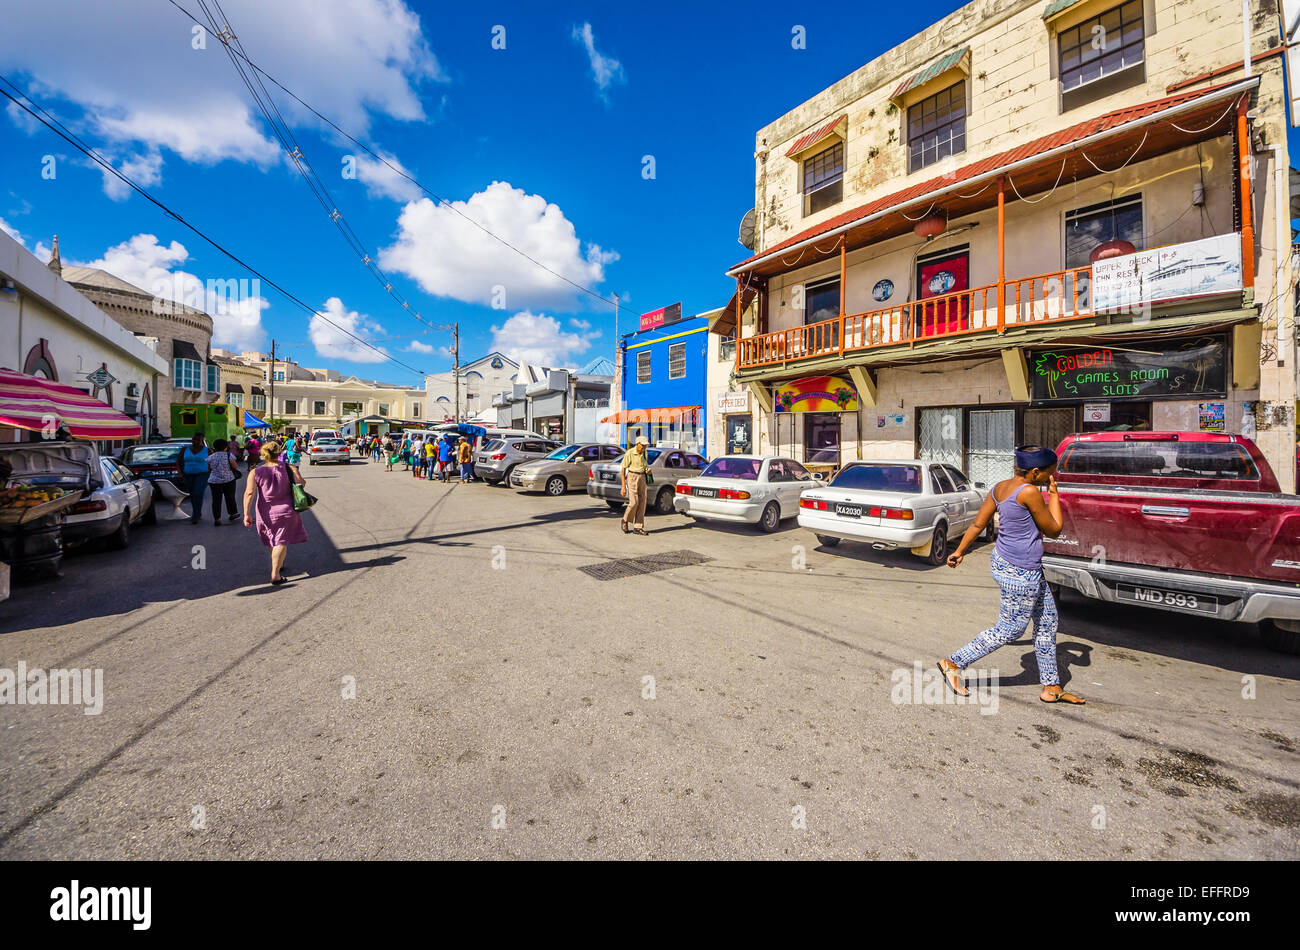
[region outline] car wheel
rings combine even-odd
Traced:
[[[763,510],[762,514],[759,521],[759,526],[762,531],[769,533],[776,531],[779,527],[780,523],[780,512],[779,505],[775,502],[770,502]]]
[[[1294,655],[1300,653],[1300,621],[1289,619],[1264,620],[1260,624],[1261,637],[1266,646],[1276,651]]]
[[[819,534],[815,536],[820,545],[828,547],[834,547],[839,544],[842,539],[841,538],[822,535]]]
[[[620,511],[625,507],[625,503],[620,501],[607,500],[605,501],[610,509],[616,511]]]
[[[561,476],[554,476],[546,482],[545,490],[547,494],[553,496],[560,496],[566,493],[567,489],[567,481]]]
[[[662,515],[671,514],[674,510],[674,502],[675,492],[673,488],[669,487],[662,488],[656,497],[655,505],[654,509],[656,513]]]
[[[940,566],[947,562],[948,550],[947,523],[941,522],[935,526],[927,559],[933,566]]]
[[[142,522],[147,525],[155,525],[157,521],[157,515],[152,500],[147,507],[142,517]]]
[[[512,465],[507,468],[497,484],[506,487],[510,487],[510,480],[515,466]]]
[[[130,539],[130,515],[129,510],[123,513],[120,525],[114,533],[107,538],[106,543],[107,547],[114,550],[121,550],[128,547]]]

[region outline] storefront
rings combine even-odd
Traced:
[[[812,470],[829,473],[839,467],[843,459],[842,445],[857,438],[859,406],[858,392],[848,377],[830,376],[813,376],[776,384],[773,393],[777,445],[801,445],[803,463]]]
[[[754,419],[750,402],[751,398],[749,392],[722,392],[717,397],[716,410],[721,418],[724,443],[724,454],[739,455],[749,454],[755,452]]]

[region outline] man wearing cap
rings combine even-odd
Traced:
[[[646,535],[643,522],[647,499],[647,475],[648,467],[647,448],[649,444],[647,437],[639,436],[631,449],[624,454],[620,468],[621,494],[628,499],[622,518],[621,527],[624,534],[630,530],[641,535]]]

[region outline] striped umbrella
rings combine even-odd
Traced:
[[[61,426],[66,427],[72,436],[90,440],[110,440],[140,438],[141,426],[123,413],[79,390],[59,383],[9,370],[0,369],[0,425],[52,433]]]

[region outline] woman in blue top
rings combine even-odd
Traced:
[[[209,454],[204,435],[200,432],[193,433],[191,444],[182,448],[177,459],[178,468],[187,483],[187,487],[190,495],[192,512],[191,523],[197,525],[200,519],[205,495],[207,491],[209,474],[208,458]]]
[[[300,452],[297,440],[293,437],[290,437],[285,444],[284,451],[287,463],[291,465],[298,465],[300,460]]]
[[[975,520],[948,561],[949,567],[957,568],[980,533],[984,531],[996,511],[999,516],[998,538],[990,558],[992,575],[1002,591],[998,622],[938,664],[951,690],[961,697],[970,695],[960,676],[965,668],[1005,644],[1018,639],[1033,620],[1035,652],[1042,688],[1041,701],[1083,704],[1084,699],[1061,689],[1056,658],[1056,636],[1058,621],[1056,605],[1042,573],[1042,537],[1056,538],[1062,530],[1062,517],[1055,472],[1058,459],[1055,452],[1033,444],[1016,448],[1014,477],[996,484],[985,500]],[[1044,503],[1041,487],[1048,488],[1048,501]]]

